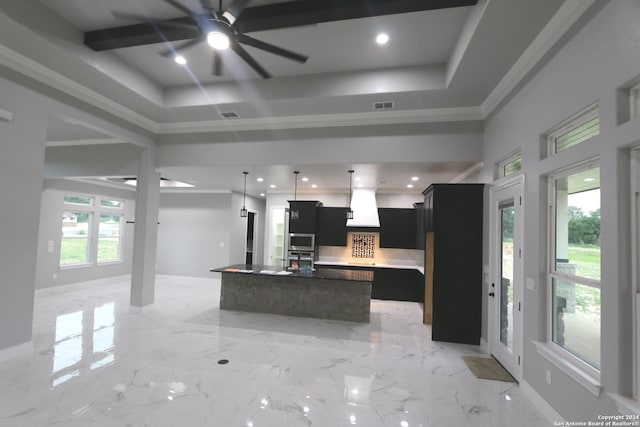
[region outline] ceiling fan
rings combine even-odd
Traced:
[[[271,74],[263,67],[243,48],[242,44],[249,46],[302,63],[306,62],[309,57],[286,49],[261,41],[240,32],[234,25],[251,0],[233,0],[226,9],[222,10],[222,0],[219,0],[219,4],[217,9],[212,5],[210,0],[199,0],[202,9],[200,13],[192,10],[175,0],[164,0],[164,1],[187,15],[191,22],[172,22],[170,26],[194,29],[199,30],[199,35],[190,40],[164,50],[158,53],[165,57],[173,56],[176,62],[185,64],[185,60],[179,53],[203,41],[207,42],[213,49],[213,74],[221,77],[223,62],[220,51],[230,48],[264,79],[270,78]],[[153,20],[141,15],[112,11],[114,16],[130,20],[141,20],[150,25],[156,24]],[[162,25],[167,25],[165,20]]]

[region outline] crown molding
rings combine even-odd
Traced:
[[[45,145],[47,147],[63,147],[68,146],[91,145],[119,144],[126,143],[120,139],[114,138],[106,138],[104,139],[93,139],[71,140],[51,141],[47,141]]]
[[[560,39],[593,4],[596,0],[566,0],[563,4],[521,56],[484,101],[481,105],[483,119],[489,116],[553,47]]]
[[[165,134],[240,131],[289,129],[373,125],[420,123],[451,121],[478,121],[483,119],[480,107],[463,107],[459,108],[446,108],[409,110],[386,112],[375,112],[319,115],[297,116],[207,121],[172,123],[159,124],[158,133]]]
[[[449,183],[459,183],[461,182],[468,177],[472,175],[483,168],[484,164],[482,161],[476,163],[449,181]]]
[[[152,120],[124,106],[49,68],[23,55],[0,44],[0,64],[49,86],[57,89],[86,102],[106,112],[113,114],[142,128],[150,132],[157,133],[158,124]]]

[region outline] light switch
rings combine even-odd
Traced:
[[[54,251],[54,242],[51,240],[49,240],[47,249],[49,253],[53,253]]]
[[[533,291],[535,290],[535,283],[534,279],[530,278],[526,278],[526,288]]]

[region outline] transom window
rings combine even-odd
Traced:
[[[550,133],[547,138],[549,154],[555,154],[564,151],[581,143],[595,136],[599,135],[600,131],[600,121],[597,105],[580,113],[563,123],[555,130]]]
[[[498,164],[498,178],[502,178],[507,177],[519,172],[522,168],[522,156],[520,151],[519,151],[511,155],[506,158]]]

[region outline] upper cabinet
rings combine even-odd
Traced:
[[[289,201],[289,232],[291,233],[316,234],[317,218],[317,208],[322,206],[322,203],[318,201]]]
[[[322,246],[346,246],[347,242],[346,211],[347,207],[322,207],[317,210],[316,244]]]
[[[417,223],[417,218],[416,209],[383,208],[379,208],[378,211],[380,222],[380,248],[387,248],[415,249],[417,233],[416,229]]]

